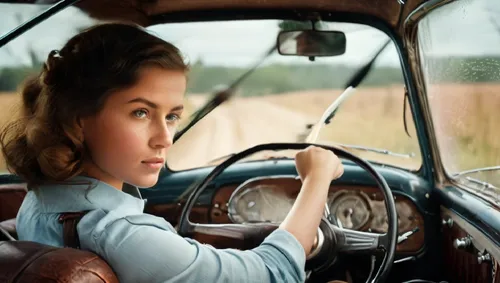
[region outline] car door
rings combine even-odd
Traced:
[[[408,46],[416,47],[410,52],[422,103],[426,112],[428,129],[433,139],[431,146],[435,161],[434,165],[436,181],[435,197],[441,205],[441,231],[447,277],[450,282],[500,282],[498,263],[500,259],[500,214],[499,210],[500,188],[500,135],[498,122],[500,102],[500,0],[465,0],[461,1],[433,1],[423,6],[407,20]]]

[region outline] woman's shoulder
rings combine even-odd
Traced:
[[[89,213],[82,220],[82,224],[88,223],[90,227],[94,227],[94,235],[98,236],[98,234],[102,233],[114,226],[121,226],[129,228],[139,228],[143,226],[155,227],[159,229],[174,232],[176,231],[173,226],[163,218],[146,213],[130,214],[120,209],[107,212],[103,210],[95,210]]]
[[[107,237],[107,243],[112,243],[116,240],[118,243],[129,235],[140,232],[146,228],[153,228],[165,231],[166,232],[176,233],[176,231],[172,225],[163,218],[144,213],[134,214],[129,214],[120,209],[111,211],[105,211],[100,209],[89,212],[83,217],[78,225],[78,232],[83,246],[85,246],[85,239],[92,241],[87,243],[89,245],[95,245],[97,240],[103,237]]]

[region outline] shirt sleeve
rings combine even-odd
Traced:
[[[271,282],[305,282],[305,254],[303,248],[295,237],[285,230],[279,229],[270,234],[261,245],[254,249],[245,251],[230,249],[217,249],[190,239],[184,238],[174,232],[161,229],[152,225],[131,223],[127,218],[122,218],[107,226],[105,230],[95,239],[96,252],[104,258],[119,277],[120,282],[256,282],[260,283]]]

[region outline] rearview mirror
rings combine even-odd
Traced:
[[[334,31],[302,30],[295,31],[283,31],[278,34],[278,52],[283,55],[289,55],[313,57],[322,56],[335,56],[344,54],[346,49],[346,38],[344,32]]]

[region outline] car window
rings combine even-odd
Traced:
[[[433,11],[420,22],[418,28],[418,41],[427,97],[429,101],[441,157],[448,174],[456,177],[467,185],[496,195],[500,186],[500,170],[496,170],[496,166],[500,165],[500,133],[499,129],[500,107],[500,0],[462,0],[447,4]]]

